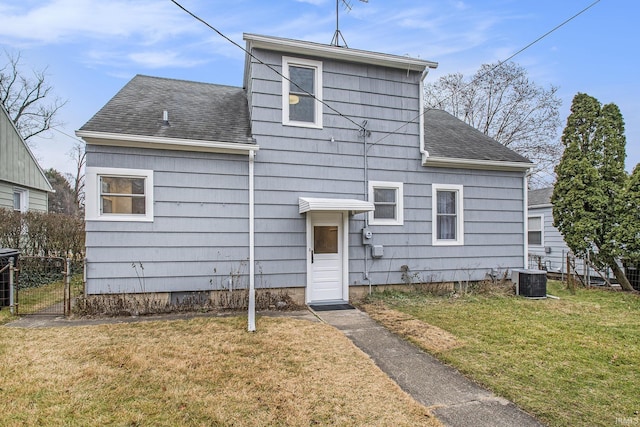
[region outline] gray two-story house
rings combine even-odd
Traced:
[[[526,174],[532,163],[447,113],[422,108],[423,81],[436,62],[301,41],[246,34],[247,54],[243,88],[142,76],[136,76],[76,133],[87,142],[86,198],[87,294],[150,292],[167,296],[194,291],[213,291],[238,286],[284,288],[303,303],[346,301],[356,291],[383,284],[401,284],[410,281],[449,282],[481,280],[488,274],[527,266]]]

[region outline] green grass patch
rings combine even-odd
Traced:
[[[63,302],[64,300],[64,280],[59,280],[54,282],[35,287],[25,288],[18,290],[18,314],[31,314]],[[83,289],[82,278],[82,274],[77,274],[71,277],[70,285],[72,298],[82,293]]]
[[[579,289],[574,295],[564,289],[562,283],[549,281],[547,293],[561,297],[557,299],[532,300],[520,297],[494,295],[490,296],[476,295],[437,297],[422,293],[385,292],[374,296],[389,307],[408,314],[417,319],[448,331],[464,344],[460,347],[435,353],[437,357],[449,364],[553,426],[597,425],[610,426],[621,420],[640,423],[640,369],[640,299],[637,295],[600,289]]]
[[[11,315],[10,311],[10,307],[3,307],[1,308],[0,309],[0,325],[2,325],[18,318],[16,317]]]

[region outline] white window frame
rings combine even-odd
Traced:
[[[282,120],[284,125],[291,126],[317,128],[321,129],[323,126],[322,120],[323,116],[322,101],[322,62],[318,61],[283,56],[282,61],[282,71],[284,78],[282,82],[282,107],[283,115]],[[314,86],[314,122],[294,121],[289,119],[290,115],[289,107],[290,83],[289,79],[290,75],[289,66],[296,66],[306,68],[310,68],[315,71]]]
[[[116,168],[94,167],[87,167],[85,174],[86,185],[85,186],[85,216],[86,220],[102,221],[121,221],[144,222],[152,222],[154,218],[154,214],[153,210],[154,202],[153,193],[154,189],[153,178],[153,170]],[[145,214],[103,214],[100,207],[101,197],[100,176],[135,178],[145,178]]]
[[[444,184],[432,184],[432,246],[460,246],[464,245],[464,190],[462,185]],[[438,239],[437,220],[437,195],[438,191],[451,191],[456,193],[456,239]]]
[[[378,188],[385,189],[392,189],[396,191],[395,218],[375,218],[375,211],[371,211],[368,213],[369,217],[369,225],[403,225],[403,213],[404,209],[403,202],[403,182],[375,181],[369,181],[368,188],[368,200],[375,205],[374,193],[374,189]]]
[[[544,247],[544,227],[545,229],[544,220],[544,215],[542,214],[537,214],[535,215],[529,215],[527,218],[527,239],[528,243],[530,246],[539,247]],[[530,242],[528,234],[533,231],[537,231],[540,232],[540,244],[535,244]],[[540,230],[533,230],[530,228],[529,219],[531,219],[532,218],[540,218]]]
[[[25,213],[29,210],[29,191],[23,188],[19,188],[15,187],[17,188],[13,188],[12,197],[12,206],[14,203],[13,199],[17,193],[20,197],[20,205],[18,209],[16,209],[14,204],[13,210],[18,212]]]

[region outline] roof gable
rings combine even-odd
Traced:
[[[529,160],[503,145],[449,113],[438,109],[429,109],[424,114],[424,140],[425,148],[428,153],[427,166],[430,162],[435,166],[444,166],[462,160],[467,162],[471,166],[481,167],[485,165],[489,168],[509,165],[514,167],[527,169],[534,166]]]
[[[136,75],[100,110],[79,130],[78,134],[89,133],[99,133],[197,141],[249,144],[251,136],[246,93],[242,88],[204,83],[155,77]],[[164,115],[167,111],[166,122]]]
[[[43,172],[35,157],[16,128],[4,106],[0,104],[0,180],[9,182],[16,185],[33,189],[51,192],[53,189]]]

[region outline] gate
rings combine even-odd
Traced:
[[[70,315],[71,299],[81,288],[81,281],[79,288],[77,283],[72,284],[72,264],[71,260],[59,257],[35,257],[28,256],[19,258],[17,279],[15,283],[15,315]]]

